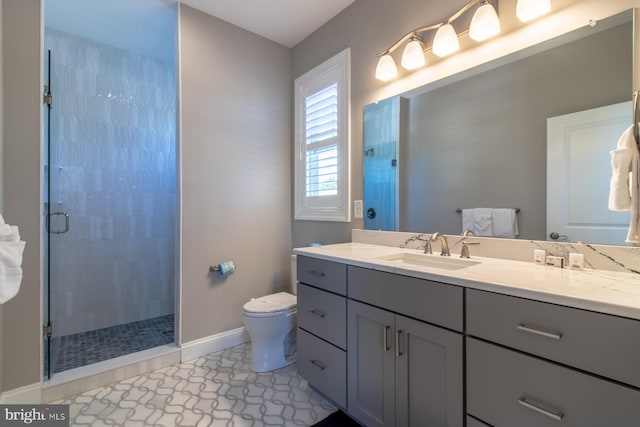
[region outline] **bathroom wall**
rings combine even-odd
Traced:
[[[3,129],[3,101],[4,103],[3,92],[3,40],[2,36],[3,32],[0,28],[0,129]],[[3,132],[0,131],[0,212],[2,212],[2,191],[4,184],[3,180],[1,179],[3,170],[2,166],[3,148]],[[0,326],[0,397],[3,389],[2,384],[2,379],[3,337],[3,328]],[[3,2],[0,1],[0,24],[2,21]],[[4,324],[3,323],[2,305],[0,305],[0,325]]]
[[[518,217],[519,239],[546,240],[546,197],[547,179],[546,118],[628,101],[631,93],[632,48],[632,22],[622,25],[589,36],[408,99],[408,123],[400,172],[403,191],[400,227],[403,231],[440,231],[446,234],[461,234],[461,215],[453,215],[457,208],[480,206],[521,208]],[[489,122],[489,126],[478,127],[478,123]]]
[[[519,31],[521,25],[515,17],[515,0],[500,0],[499,5],[503,31],[492,43],[484,43],[477,48],[466,39],[466,45],[468,49],[415,72],[408,72],[399,67],[400,79],[386,83],[376,80],[374,74],[377,59],[376,54],[386,49],[411,29],[437,22],[465,4],[466,0],[445,1],[439,0],[405,0],[392,2],[385,0],[356,0],[354,3],[295,47],[293,53],[293,77],[297,77],[321,63],[346,47],[351,47],[352,84],[351,123],[351,186],[352,200],[362,199],[362,137],[364,105],[426,84],[453,72],[459,72],[506,52],[512,52],[514,47],[522,47],[550,37],[550,32],[576,28],[587,24],[590,18],[598,19],[637,6],[637,0],[618,0],[614,2],[595,2],[588,0],[554,0],[552,4],[553,12],[546,21],[542,20],[529,24]],[[314,241],[329,243],[349,241],[351,229],[364,227],[361,219],[355,219],[350,223],[338,223],[307,221],[293,221],[293,246],[303,246]]]
[[[40,382],[41,374],[40,277],[41,229],[40,204],[41,146],[40,142],[41,124],[41,0],[10,0],[3,2],[2,30],[3,34],[3,89],[4,93],[3,118],[3,215],[6,221],[19,227],[21,236],[26,243],[23,259],[23,278],[20,292],[2,307],[2,388],[4,392]]]
[[[51,212],[64,211],[70,214],[69,232],[51,236],[51,314],[54,336],[62,336],[161,316],[173,313],[175,282],[176,173],[175,169],[176,85],[174,64],[109,46],[46,27],[45,32],[45,51],[51,51],[52,87],[55,107],[51,110]],[[51,224],[54,229],[64,226],[54,217]]]
[[[292,84],[291,73],[291,50],[182,4],[179,18],[181,166],[181,235],[182,239],[181,298],[181,342],[187,342],[243,326],[241,306],[251,298],[289,288],[289,264],[291,249],[291,192],[290,145]],[[234,260],[237,271],[224,280],[208,271],[209,265]]]

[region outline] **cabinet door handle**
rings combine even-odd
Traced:
[[[517,327],[518,330],[529,333],[542,336],[553,339],[557,340],[561,339],[563,334],[559,332],[551,331],[542,329],[521,323]]]
[[[313,309],[309,312],[321,318],[325,318],[326,314],[322,311],[318,309]]]
[[[321,277],[325,277],[325,273],[320,271],[312,270],[311,269],[310,274]]]
[[[527,408],[544,415],[557,421],[562,421],[564,415],[561,411],[551,408],[544,408],[538,404],[533,403],[525,398],[526,397],[521,397],[518,401],[519,404]]]
[[[395,341],[396,349],[396,355],[397,357],[401,357],[403,354],[402,350],[401,352],[400,341],[400,335],[401,335],[403,331],[401,330],[397,330],[396,333],[396,343]]]
[[[390,328],[390,326],[389,325],[385,325],[383,331],[383,344],[384,350],[385,352],[390,350],[390,348],[388,344],[388,332]]]
[[[320,362],[314,359],[309,362],[312,364],[322,371],[324,371],[326,368],[326,366]]]

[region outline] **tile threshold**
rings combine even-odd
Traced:
[[[180,362],[181,350],[176,344],[168,344],[122,356],[54,374],[51,379],[42,382],[42,402],[48,402],[68,397],[98,387],[105,386],[129,377],[146,373],[160,368]]]

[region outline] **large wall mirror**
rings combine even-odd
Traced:
[[[401,95],[366,106],[364,114],[364,224],[366,229],[373,229],[461,234],[462,228],[460,209],[482,207],[520,209],[517,215],[520,239],[548,240],[548,187],[570,186],[560,191],[561,197],[574,201],[572,207],[557,206],[559,211],[575,210],[568,215],[580,223],[583,212],[606,215],[610,172],[609,150],[614,149],[621,131],[631,124],[633,25],[633,11],[627,11],[545,43]],[[605,142],[597,149],[590,144],[563,149],[575,153],[567,166],[548,159],[548,121],[609,106],[623,112],[607,135],[599,134],[594,138]],[[620,233],[628,223],[628,213],[613,213],[613,219],[589,221],[605,222]],[[560,231],[560,240],[578,241],[586,238]],[[624,244],[624,237],[607,238],[592,243]],[[552,208],[557,196],[549,196]]]

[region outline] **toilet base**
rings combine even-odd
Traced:
[[[295,363],[295,355],[291,357],[284,357],[284,355],[274,355],[272,351],[266,351],[260,348],[256,349],[252,347],[251,360],[251,370],[258,373],[267,372],[283,368],[292,364]],[[266,350],[272,350],[271,348]]]

